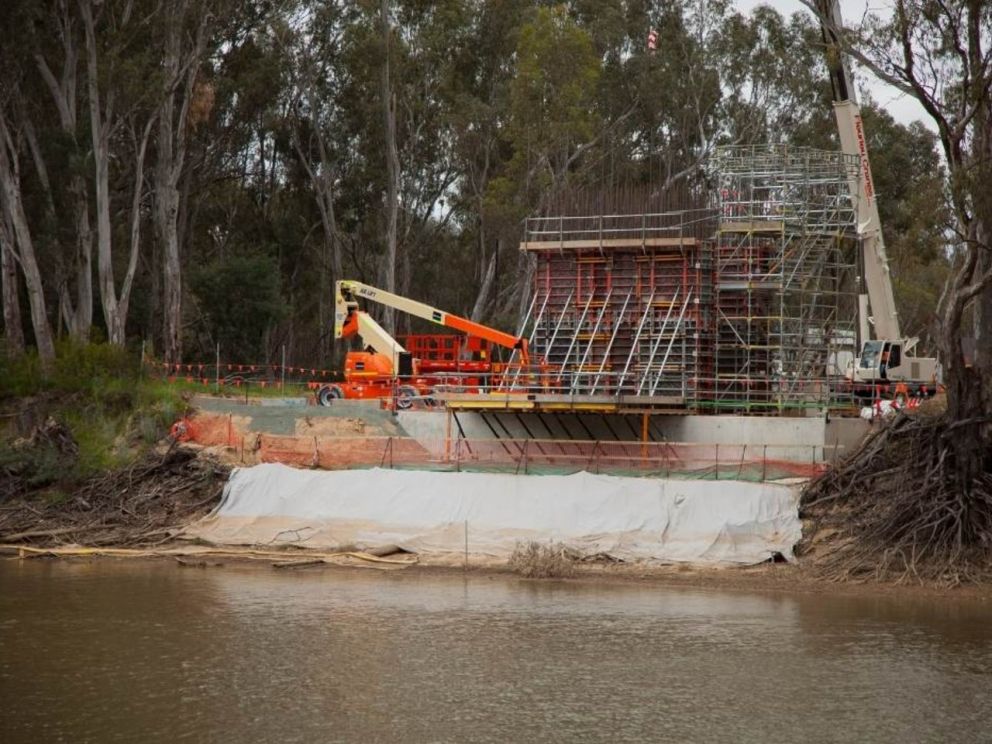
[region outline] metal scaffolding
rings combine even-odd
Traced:
[[[714,247],[716,311],[715,378],[711,406],[723,409],[766,410],[825,406],[832,396],[829,380],[842,374],[847,359],[853,359],[857,308],[855,266],[857,243],[855,202],[849,190],[850,179],[858,174],[858,158],[804,147],[766,146],[719,147],[710,163],[718,221]]]
[[[553,379],[542,382],[542,391],[571,396],[624,398],[630,404],[744,412],[781,412],[826,406],[836,399],[834,387],[854,353],[857,306],[855,264],[857,245],[855,205],[847,184],[858,175],[858,159],[833,152],[778,146],[718,148],[709,165],[712,188],[709,207],[642,214],[553,215],[528,219],[521,249],[535,257],[534,291],[527,325],[534,353],[544,358]],[[510,387],[514,390],[528,382],[517,375]]]

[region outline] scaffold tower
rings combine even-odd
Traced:
[[[841,376],[848,360],[853,359],[856,340],[856,206],[848,185],[858,174],[857,158],[836,152],[776,145],[719,147],[710,162],[718,221],[714,247],[716,318],[713,396],[709,404],[715,408],[747,411],[788,410],[826,406],[832,397],[830,380]]]

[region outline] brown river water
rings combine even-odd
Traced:
[[[276,571],[265,567],[184,568],[163,562],[97,562],[0,561],[0,742],[458,742],[603,741],[688,742],[992,742],[992,607],[982,601],[945,598],[768,594],[673,588],[647,583],[537,582],[501,577],[376,572],[371,570]]]

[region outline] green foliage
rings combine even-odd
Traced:
[[[64,458],[55,446],[47,442],[35,447],[12,447],[8,441],[7,446],[0,446],[0,473],[19,478],[31,489],[43,488],[59,481],[66,474],[66,464]]]
[[[265,331],[285,315],[285,306],[280,294],[280,273],[278,263],[269,256],[259,253],[250,253],[239,255],[231,255],[211,262],[191,274],[191,288],[197,299],[197,303],[213,339],[220,344],[227,358],[240,359],[258,359],[261,352],[261,345]]]
[[[51,376],[42,378],[36,354],[14,361],[4,358],[0,364],[1,398],[23,399],[22,405],[33,409],[33,419],[42,420],[51,417],[67,426],[79,452],[72,457],[43,439],[33,444],[13,445],[13,434],[0,444],[0,469],[17,476],[33,489],[56,484],[71,484],[88,475],[124,465],[168,434],[169,428],[183,413],[186,406],[181,388],[156,380],[148,379],[143,375],[137,354],[108,344],[81,345],[65,341],[59,344],[57,363]]]
[[[180,181],[185,360],[210,361],[218,341],[226,358],[252,362],[272,360],[284,344],[296,364],[332,365],[330,287],[339,274],[377,284],[383,273],[386,174],[381,76],[388,57],[401,166],[398,291],[456,312],[471,313],[492,265],[494,278],[478,319],[514,327],[526,276],[517,251],[521,219],[579,190],[605,196],[639,190],[654,197],[681,180],[702,191],[704,157],[719,143],[768,141],[837,147],[819,29],[807,11],[786,16],[765,5],[743,14],[731,0],[600,0],[483,2],[390,0],[385,39],[378,2],[288,0],[278,3],[220,2],[212,5],[203,60],[185,133],[190,144]],[[23,198],[45,278],[50,321],[56,325],[61,301],[77,302],[79,188],[90,212],[94,202],[92,143],[87,106],[86,64],[75,66],[76,121],[65,128],[38,64],[44,58],[58,80],[63,73],[65,29],[79,53],[86,48],[78,3],[0,2],[0,27],[11,30],[0,52],[0,72],[12,91],[0,104],[16,130]],[[926,334],[946,266],[945,178],[926,130],[898,125],[868,104],[865,117],[901,313],[910,333]],[[115,247],[130,241],[136,146],[162,91],[163,24],[170,22],[172,2],[104,0],[95,16],[100,85],[115,112],[109,178]],[[60,349],[59,369],[45,383],[33,356],[13,366],[0,360],[0,395],[31,395],[50,388],[85,395],[116,411],[135,405],[134,391],[103,384],[104,377],[134,378],[136,371],[118,368],[112,351]],[[152,126],[145,165],[146,188],[138,204],[140,252],[126,335],[161,345],[163,297],[160,239],[154,228],[158,128]],[[201,4],[189,2],[184,29],[192,39]],[[97,296],[91,339],[105,332]],[[127,251],[114,249],[115,277],[123,276]],[[645,48],[650,28],[658,31],[657,51]],[[31,339],[22,288],[23,326]]]
[[[55,366],[50,376],[43,375],[37,354],[31,351],[19,358],[0,356],[0,399],[11,396],[21,397],[35,395],[45,391],[56,391],[62,395],[84,393],[112,405],[116,401],[123,406],[130,405],[130,390],[140,374],[140,366],[137,355],[123,348],[108,344],[82,344],[63,338],[56,345],[57,356]]]
[[[573,167],[578,150],[595,137],[600,123],[594,105],[596,88],[602,70],[590,34],[579,26],[563,5],[549,7],[538,7],[531,20],[521,27],[515,57],[516,63],[508,100],[509,117],[505,137],[513,152],[505,174],[492,181],[487,198],[488,208],[498,214],[502,209],[521,217],[520,209],[532,204],[544,192],[559,187]]]

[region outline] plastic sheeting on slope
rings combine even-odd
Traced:
[[[785,485],[731,481],[684,481],[585,474],[530,476],[482,473],[379,470],[307,471],[276,464],[265,464],[233,471],[218,509],[188,530],[186,535],[221,544],[294,544],[317,548],[357,545],[395,544],[421,554],[463,553],[467,526],[470,553],[506,559],[520,540],[561,541],[584,554],[604,553],[620,559],[709,564],[750,564],[764,561],[777,552],[790,559],[801,534],[796,491]]]

